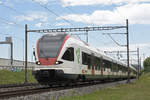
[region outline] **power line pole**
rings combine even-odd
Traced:
[[[137,77],[139,80],[139,75],[140,65],[140,61],[139,52],[139,48],[137,48],[137,52],[138,64],[138,75],[137,73],[138,77]]]
[[[130,60],[129,57],[129,33],[128,29],[129,31],[128,26],[128,18],[126,21],[126,33],[127,45],[127,62],[128,72],[128,76],[127,83],[131,82],[130,81],[130,73],[129,60]]]
[[[140,64],[139,73],[140,74],[139,77],[141,74],[141,65],[142,67],[141,62],[141,56],[140,58],[140,62],[139,60]]]
[[[11,49],[11,69],[13,66],[13,42],[10,43]]]
[[[88,44],[88,30],[86,30],[86,41]]]
[[[11,52],[10,58],[11,60],[10,65],[11,63],[11,68],[13,68],[13,46],[12,37],[6,37],[5,41],[0,42],[0,44],[10,44],[11,49],[10,54]]]
[[[28,60],[27,58],[28,54],[27,56],[28,51],[27,53],[28,45],[27,46],[28,42],[28,33],[27,29],[28,31],[27,27],[27,23],[25,26],[25,82],[23,83],[27,83],[28,82],[27,79],[28,81],[27,70],[27,62],[28,64],[27,60]]]

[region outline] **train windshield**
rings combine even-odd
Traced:
[[[39,57],[42,58],[53,58],[57,56],[58,54],[64,39],[66,35],[67,34],[59,34],[55,36],[49,35],[44,35],[39,41],[38,47],[39,49]]]

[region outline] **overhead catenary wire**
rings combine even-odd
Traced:
[[[17,36],[12,35],[14,36],[11,37],[24,41],[24,39]],[[11,36],[11,34],[7,34],[0,32],[0,35],[4,35],[9,36],[7,35]]]
[[[16,22],[8,20],[4,18],[0,17],[0,20],[4,21],[5,24],[12,25],[16,25],[21,28],[24,28],[24,26],[20,24],[17,24]]]
[[[72,13],[73,12],[74,13],[78,13],[76,11],[67,6],[63,7],[69,10],[68,11]],[[83,17],[79,15],[78,17],[85,22],[88,22],[86,21],[88,20]],[[51,0],[51,2],[52,2],[52,1]],[[53,0],[53,2],[54,2],[54,1]],[[56,2],[56,1],[55,0],[55,2]],[[47,3],[47,5],[48,5],[48,4]]]
[[[13,21],[8,20],[4,18],[0,17],[0,20],[6,21],[2,23],[4,23],[10,25],[16,25],[22,28],[24,28],[24,26]],[[25,14],[11,7],[6,5],[3,3],[0,4],[1,5],[17,13],[25,15]]]
[[[127,45],[122,45],[117,42],[110,34],[107,34],[112,40],[114,42],[119,46],[125,46]]]
[[[13,8],[13,7],[8,6],[3,3],[1,4],[0,5],[1,5],[17,13],[25,15],[23,12],[18,11],[18,10]]]
[[[15,12],[19,14],[21,14],[25,16],[26,16],[26,14],[22,12],[21,12],[14,8],[6,5],[3,3],[1,4],[0,5],[1,5]],[[54,12],[53,12],[53,13],[57,14]],[[48,10],[48,9],[47,8],[47,10]],[[66,19],[66,21],[67,21],[67,20]],[[68,23],[69,23],[69,22],[68,21]]]
[[[4,3],[1,3],[0,5],[4,6],[4,7],[8,8],[9,10],[11,10],[19,14],[21,14],[25,16],[25,13],[18,11],[18,10],[12,7],[5,5]],[[12,24],[23,26],[24,29],[24,25],[17,24],[16,22],[11,22],[8,20],[3,18],[0,18],[1,20],[5,21],[5,22],[3,23],[11,25]],[[15,36],[12,37],[17,38],[21,40],[25,40],[23,38],[15,37]],[[3,34],[3,35],[6,35],[6,34]],[[10,34],[7,34],[7,35],[10,35]],[[6,22],[6,21],[8,21]],[[2,34],[0,33],[0,34]]]
[[[45,9],[50,13],[58,17],[62,17],[60,15],[51,10],[46,6],[34,1],[35,0],[31,0],[36,3],[41,7]],[[68,23],[73,26],[74,26],[73,23],[72,23],[64,18],[61,18],[62,20]]]
[[[70,12],[77,13],[75,11],[68,7],[64,7],[67,8]],[[80,19],[86,22],[87,22],[87,20],[79,16]]]
[[[1,22],[2,23],[10,25],[12,23],[8,22],[5,21],[1,19],[0,18]],[[1,23],[1,25],[2,25],[2,24]]]
[[[58,17],[61,17],[59,15],[48,8],[49,7],[43,6],[44,8],[48,10],[48,11],[52,13]],[[72,25],[73,26],[74,26],[71,22],[63,18],[62,18],[64,21]],[[41,6],[42,6],[42,5],[41,4]]]
[[[0,35],[9,35],[11,34],[0,33]]]

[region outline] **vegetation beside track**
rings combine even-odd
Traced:
[[[144,61],[143,66],[144,64],[144,72],[150,72],[150,57],[147,57]]]
[[[150,100],[150,73],[145,73],[147,74],[143,74],[140,78],[140,79],[135,82],[137,83],[133,83],[122,85],[121,85],[111,88],[107,88],[103,90],[97,91],[93,93],[89,94],[81,95],[82,96],[77,96],[67,97],[59,100]]]
[[[23,70],[19,72],[14,72],[7,70],[0,70],[0,84],[14,84],[18,83],[16,84],[24,83],[24,81],[25,77],[24,79],[25,74],[24,70]],[[33,83],[34,82],[36,82],[36,81],[32,75],[32,71],[30,70],[28,70],[28,82],[32,83],[31,82]]]

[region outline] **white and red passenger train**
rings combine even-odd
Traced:
[[[126,64],[117,61],[101,53],[98,49],[94,48],[93,48],[86,43],[82,41],[79,39],[67,34],[57,34],[53,35],[49,34],[45,34],[47,35],[44,35],[37,41],[35,54],[36,56],[36,61],[37,65],[34,69],[33,73],[35,77],[39,83],[48,83],[57,81],[57,82],[61,81],[72,80],[88,80],[103,79],[101,80],[108,79],[120,79],[127,78],[127,74],[128,70]],[[130,68],[130,77],[134,78],[135,76],[136,78],[136,70],[131,65]]]

